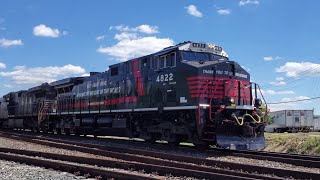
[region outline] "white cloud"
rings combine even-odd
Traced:
[[[127,40],[136,39],[138,38],[136,33],[133,33],[123,32],[119,34],[116,34],[114,37],[114,38],[120,41],[123,40]]]
[[[265,60],[263,61],[270,61],[282,59],[282,57],[278,56],[274,57],[270,56],[266,56],[262,58]]]
[[[267,56],[262,58],[266,61],[272,61],[273,59],[273,57],[271,56]]]
[[[130,27],[125,25],[111,26],[110,25],[109,30],[115,29],[116,30],[124,32],[138,32],[142,33],[151,34],[159,33],[158,28],[157,26],[152,26],[144,24],[136,27]]]
[[[104,39],[106,37],[103,35],[99,36],[96,37],[96,41],[100,41]]]
[[[0,69],[5,69],[6,68],[6,64],[0,62]]]
[[[184,8],[188,9],[187,10],[188,14],[189,14],[196,17],[202,17],[203,16],[201,12],[199,11],[195,5],[190,5]]]
[[[270,82],[270,84],[275,86],[286,85],[286,82],[285,82],[283,77],[278,77],[277,76],[276,81]]]
[[[239,6],[252,5],[259,5],[260,2],[257,0],[240,0],[239,2]]]
[[[270,84],[275,86],[286,85],[286,82],[282,81],[273,81],[275,82],[270,82]]]
[[[217,10],[217,13],[220,15],[227,15],[231,14],[231,10],[229,9],[221,9]]]
[[[57,79],[65,78],[65,77],[73,75],[80,75],[85,73],[85,70],[79,66],[75,66],[70,64],[61,67],[55,66],[42,67],[28,68],[24,66],[17,66],[13,68],[13,71],[5,72],[0,72],[0,76],[7,77],[11,77],[12,80],[17,84],[40,84],[46,82],[51,82],[56,80]]]
[[[310,98],[311,97],[303,96],[299,96],[297,97],[288,98],[284,98],[279,102],[297,101],[302,100],[309,100]]]
[[[22,46],[23,44],[24,43],[20,40],[11,40],[2,38],[1,40],[0,38],[0,47],[4,47],[17,46]]]
[[[302,63],[294,62],[288,62],[284,64],[286,65],[281,66],[278,68],[276,68],[276,72],[285,73],[286,73],[287,76],[292,77],[312,76],[320,76],[320,64],[313,63],[309,62],[300,62]]]
[[[90,73],[86,73],[79,76],[83,77],[87,77],[90,76]]]
[[[109,30],[113,30],[114,29],[120,31],[133,31],[131,27],[130,29],[129,26],[121,25],[117,25],[119,26],[111,26],[110,25]]]
[[[276,81],[283,81],[285,79],[282,77],[278,77],[277,76]]]
[[[296,94],[292,91],[281,91],[267,90],[261,90],[263,94],[270,95],[289,95]]]
[[[159,33],[158,28],[157,26],[151,26],[147,25],[143,24],[145,25],[141,25],[137,27],[138,31],[144,33],[148,34],[152,34]]]
[[[3,87],[8,88],[13,88],[15,86],[8,84],[3,84]]]
[[[122,61],[128,60],[128,59],[153,53],[162,49],[165,47],[172,46],[174,42],[173,41],[172,39],[168,38],[146,37],[140,37],[136,39],[124,39],[118,42],[116,45],[108,47],[101,47],[97,50],[98,52],[106,54],[116,58]]]
[[[110,27],[109,30],[113,30],[114,29],[119,31],[122,33],[115,34],[114,39],[118,40],[119,42],[112,46],[106,47],[101,47],[97,49],[97,52],[103,53],[113,57],[118,60],[123,61],[128,60],[132,58],[141,56],[153,53],[157,51],[161,50],[166,47],[171,46],[174,44],[173,40],[169,38],[160,38],[153,36],[144,36],[147,34],[159,33],[157,26],[144,25],[146,24],[135,27],[130,27],[125,25],[113,26]]]
[[[47,25],[41,24],[39,25],[34,27],[33,30],[33,34],[36,36],[47,37],[56,38],[60,36],[60,31],[57,29],[52,28],[45,26]],[[67,32],[66,31],[62,31],[65,32],[62,34],[67,34]]]

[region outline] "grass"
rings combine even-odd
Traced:
[[[319,131],[314,133],[265,133],[266,141],[266,146],[265,150],[268,151],[278,152],[291,153],[298,153],[303,154],[316,155],[320,156],[320,135]]]

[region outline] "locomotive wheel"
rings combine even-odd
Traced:
[[[53,134],[61,135],[61,128],[54,128],[53,132],[55,133]]]
[[[176,142],[168,142],[169,146],[176,147],[174,146],[179,146],[180,142],[178,141],[174,141]]]
[[[32,131],[36,133],[40,132],[39,131],[38,127],[33,127]]]
[[[75,129],[74,132],[76,136],[80,136],[80,130],[79,129]]]
[[[156,140],[152,138],[148,139],[145,139],[145,142],[151,144],[152,144],[156,143]]]
[[[192,142],[195,146],[196,148],[201,150],[208,149],[209,147],[209,143],[200,139],[197,135],[194,137],[193,136],[193,140]]]
[[[150,134],[149,134],[148,138],[144,138],[145,142],[150,143],[148,144],[152,144],[156,143],[156,139],[157,140],[154,135]]]
[[[42,132],[46,134],[50,131],[47,130],[49,129],[45,127],[43,129],[42,127]]]
[[[205,150],[209,148],[209,144],[207,143],[203,143],[205,144],[194,144],[197,149],[201,150]]]
[[[167,141],[170,146],[179,146],[180,142],[180,138],[176,135],[170,135],[170,139]]]
[[[65,131],[65,135],[70,135],[70,129],[69,128],[65,128],[64,131]]]

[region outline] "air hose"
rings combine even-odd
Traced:
[[[261,119],[256,113],[254,116],[258,117],[259,120],[257,121],[253,116],[249,114],[245,114],[244,116],[243,114],[243,119],[245,116],[249,116],[253,121],[257,123],[261,123]]]
[[[244,114],[242,119],[241,122],[239,120],[236,115],[232,115],[232,116],[236,121],[238,124],[238,125],[242,126],[244,123],[244,117],[248,116],[249,117],[255,122],[257,123],[261,123],[261,119],[257,114],[253,115],[256,116],[258,118],[258,122],[252,115],[248,114]]]
[[[241,126],[244,124],[244,120],[243,117],[240,123],[239,119],[236,117],[237,116],[233,114],[232,117],[234,117],[237,123]]]

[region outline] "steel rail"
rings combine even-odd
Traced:
[[[170,174],[174,176],[190,177],[210,179],[244,179],[279,179],[281,178],[263,177],[261,178],[261,176],[243,173],[238,173],[232,172],[225,170],[221,170],[198,166],[185,164],[176,167],[175,163],[166,163],[169,165],[174,165],[174,167],[172,166],[161,165],[147,164],[136,162],[122,161],[111,159],[103,159],[82,157],[76,156],[56,154],[54,153],[48,153],[32,151],[7,148],[0,148],[0,152],[17,154],[36,157],[41,157],[50,159],[66,161],[79,163],[92,165],[104,167],[111,167],[121,169],[127,169],[142,170],[147,173],[151,173],[156,172],[162,175]]]
[[[320,168],[320,157],[318,156],[311,156],[295,154],[283,153],[266,152],[258,151],[248,151],[234,150],[222,149],[214,148],[216,149],[206,150],[209,152],[218,151],[223,154],[228,155],[247,158],[257,159],[262,160],[266,160],[286,163],[299,166],[309,167],[316,168]]]
[[[85,143],[74,142],[74,141],[49,138],[39,137],[31,137],[28,135],[15,134],[18,136],[11,136],[10,133],[6,135],[10,138],[36,143],[53,147],[68,149],[99,155],[107,156],[121,159],[127,153],[131,153],[131,161],[136,161],[146,163],[150,163],[150,158],[149,160],[144,157],[138,156],[133,154],[141,154],[145,156],[151,156],[157,158],[165,159],[173,161],[184,162],[198,164],[205,164],[211,166],[216,166],[222,168],[229,168],[235,170],[245,171],[250,173],[269,174],[273,174],[277,176],[286,178],[290,177],[304,179],[316,179],[320,178],[320,174],[281,169],[266,167],[260,167],[249,165],[213,160],[205,159],[186,156],[175,155],[157,152],[151,151],[122,148],[104,147],[106,146],[96,145]],[[60,144],[54,143],[51,141],[53,141],[65,144]],[[39,138],[37,139],[33,139],[31,138]],[[162,161],[158,163],[163,163]]]
[[[79,165],[62,162],[58,162],[50,160],[45,159],[41,159],[33,157],[23,156],[16,154],[5,153],[2,151],[0,151],[0,159],[4,160],[17,162],[35,166],[48,168],[65,172],[73,173],[79,175],[83,175],[91,177],[95,177],[96,179],[100,179],[100,178],[104,179],[113,178],[127,180],[127,179],[138,180],[143,179],[152,180],[159,179],[161,178],[148,177],[150,176],[133,174],[131,173],[119,172],[112,170],[108,170],[90,166],[92,167],[81,165]]]

